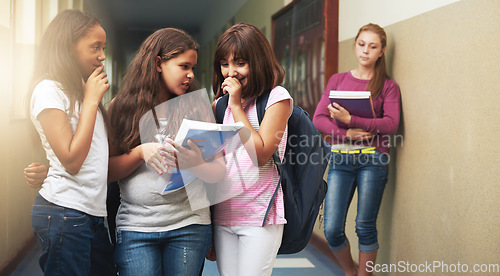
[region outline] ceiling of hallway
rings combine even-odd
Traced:
[[[84,0],[86,6],[93,15],[97,16],[105,28],[108,34],[109,45],[115,49],[116,53],[128,60],[143,40],[155,30],[166,27],[173,27],[182,29],[189,33],[202,45],[204,38],[210,37],[218,31],[248,0]]]
[[[211,27],[218,25],[223,26],[248,0],[84,0],[91,13],[99,17],[100,21],[112,28],[116,31],[128,33],[135,32],[142,32],[149,33],[160,28],[167,27],[174,27],[182,29],[199,39],[201,37],[201,32],[206,31],[207,25]]]
[[[104,0],[85,0],[89,5],[91,12],[99,16],[102,21],[110,23],[118,31],[123,31],[127,32],[131,31],[150,32],[162,27],[175,27],[183,29],[192,34],[197,34],[200,30],[200,26],[212,9],[212,1],[208,0]]]

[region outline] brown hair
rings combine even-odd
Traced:
[[[194,41],[192,37],[183,31],[175,28],[163,28],[153,33],[142,43],[123,80],[123,87],[113,101],[113,108],[110,120],[113,127],[114,135],[114,143],[119,146],[123,152],[128,152],[133,148],[141,143],[139,124],[141,117],[160,103],[159,95],[162,78],[156,70],[158,56],[164,61],[171,59],[191,49],[198,51],[199,47],[198,43]],[[191,92],[194,85],[192,84],[190,90]]]
[[[377,97],[381,92],[384,86],[385,80],[388,78],[390,78],[386,70],[385,55],[385,51],[382,56],[376,61],[374,71],[374,76],[370,80],[367,86],[367,91],[371,91],[371,94],[373,98]],[[369,31],[374,33],[378,35],[380,39],[382,45],[382,49],[385,49],[387,44],[387,36],[383,28],[376,24],[370,23],[369,24],[362,26],[359,30],[354,40],[355,44],[359,36],[362,32]]]
[[[235,59],[240,58],[248,62],[249,66],[249,74],[247,83],[242,92],[242,98],[246,98],[257,97],[281,84],[284,78],[284,70],[277,60],[271,46],[263,32],[253,25],[244,23],[239,23],[226,30],[219,40],[215,50],[213,66],[213,90],[217,98],[223,95],[221,87],[224,78],[221,72],[221,60],[226,59],[232,52]]]
[[[68,98],[70,103],[69,109],[70,114],[74,111],[75,103],[83,101],[84,93],[82,82],[82,74],[75,53],[75,48],[78,41],[86,35],[94,26],[100,26],[98,20],[89,14],[76,10],[64,10],[57,15],[49,24],[43,35],[37,51],[34,67],[32,83],[32,88],[29,94],[30,99],[34,88],[40,81],[47,79],[53,80],[59,83],[62,90]],[[99,107],[105,119],[105,113],[101,103]]]

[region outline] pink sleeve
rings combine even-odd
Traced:
[[[289,116],[291,115],[293,106],[293,99],[285,88],[281,86],[277,86],[272,90],[268,99],[266,110],[272,105],[280,101],[290,99],[290,111]]]
[[[335,137],[338,140],[342,141],[346,139],[347,129],[341,128],[337,125],[336,120],[331,120],[329,111],[327,107],[330,103],[329,94],[331,90],[336,90],[337,85],[338,81],[338,75],[334,74],[329,80],[324,92],[316,108],[313,118],[313,123],[318,130],[324,134],[331,138]]]
[[[398,128],[400,119],[400,91],[398,86],[393,80],[386,81],[386,87],[379,96],[383,99],[382,103],[377,102],[374,107],[376,110],[382,108],[382,117],[374,119],[363,118],[355,116],[351,116],[351,121],[349,125],[350,128],[361,128],[372,133],[387,134],[395,134]]]

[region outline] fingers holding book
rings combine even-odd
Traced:
[[[348,111],[340,105],[335,102],[331,103],[333,104],[328,105],[328,109],[330,113],[330,117],[339,121],[347,125],[349,125],[351,118],[349,111]]]
[[[179,144],[168,138],[166,141],[172,146],[161,149],[167,154],[165,156],[166,164],[171,167],[175,167],[182,170],[188,170],[192,168],[202,164],[205,162],[203,158],[201,149],[197,145],[195,142],[190,139],[187,140],[187,144],[183,146],[184,145]]]

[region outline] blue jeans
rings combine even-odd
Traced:
[[[42,250],[39,260],[40,266],[45,275],[117,275],[112,257],[113,253],[113,247],[110,241],[107,228],[102,217],[95,217],[79,211],[59,206],[46,201],[42,196],[38,195],[35,200],[32,211],[31,218],[33,230],[41,246]]]
[[[333,251],[339,251],[345,248],[349,244],[345,234],[345,226],[348,209],[357,186],[358,191],[358,201],[356,221],[356,231],[359,241],[359,250],[366,253],[370,253],[378,250],[376,222],[383,194],[388,178],[388,168],[389,158],[388,154],[384,154],[377,151],[373,154],[345,154],[332,152],[328,176],[328,189],[325,201],[325,236],[330,246]]]
[[[199,275],[205,259],[206,254],[211,247],[212,239],[212,229],[211,225],[198,225],[194,224],[179,229],[163,232],[151,232],[151,233],[117,230],[116,240],[115,260],[117,264],[120,276],[152,275],[171,275],[175,276],[182,275]]]

